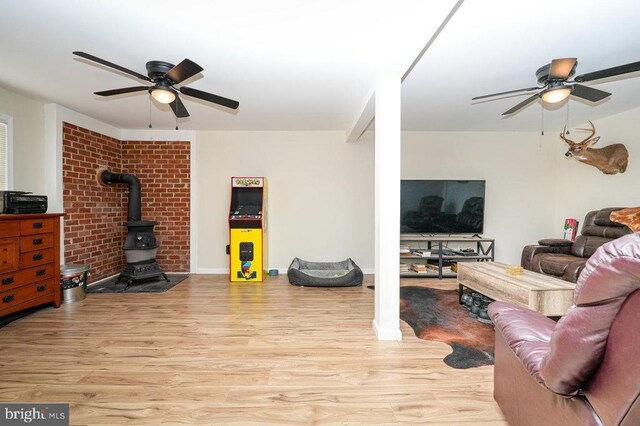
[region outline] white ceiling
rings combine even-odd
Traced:
[[[411,60],[417,49],[408,40],[427,40],[454,5],[455,0],[405,0],[401,2],[361,0],[300,1],[296,0],[193,1],[173,2],[162,0],[64,0],[0,0],[0,57],[2,61],[0,85],[43,100],[54,102],[122,128],[147,128],[150,103],[145,92],[106,98],[95,97],[94,91],[138,85],[141,81],[75,57],[71,51],[84,51],[144,74],[146,60],[162,60],[178,64],[185,56],[203,66],[204,72],[186,82],[189,86],[241,101],[239,110],[232,111],[184,96],[184,102],[192,117],[179,120],[181,129],[240,130],[348,130],[374,87],[377,76],[393,59]],[[403,126],[404,130],[483,131],[539,131],[541,120],[540,100],[507,119],[500,114],[522,100],[522,96],[474,104],[470,101],[473,96],[536,85],[534,71],[554,58],[578,57],[578,74],[640,60],[640,4],[625,0],[539,1],[521,0],[466,0],[403,84]],[[640,77],[639,73],[590,85],[614,94],[597,105],[570,98],[569,124],[593,120],[640,106]],[[176,121],[166,105],[152,104],[151,117],[154,128],[173,128]],[[567,115],[565,102],[553,109],[545,109],[545,129],[561,129]]]
[[[0,85],[37,98],[56,103],[122,128],[147,128],[149,118],[149,96],[144,92],[105,98],[92,95],[96,91],[140,85],[139,80],[78,58],[71,51],[83,51],[144,74],[147,60],[162,60],[176,64],[186,57],[201,65],[205,71],[186,82],[189,86],[241,101],[239,111],[233,112],[184,96],[184,102],[192,117],[179,122],[181,129],[302,130],[347,129],[356,118],[363,103],[371,93],[377,76],[391,58],[407,54],[408,40],[432,34],[454,4],[455,0],[405,0],[401,2],[361,0],[324,0],[320,1],[276,0],[203,1],[131,0],[0,0],[0,57],[2,61]],[[153,128],[173,128],[175,121],[167,106],[154,104],[151,109]]]
[[[535,71],[555,58],[578,57],[577,75],[640,60],[640,3],[627,0],[591,0],[569,1],[545,0],[466,0],[440,35],[403,84],[403,130],[471,131],[539,131],[541,127],[541,100],[510,117],[502,118],[502,113],[526,98],[522,96],[488,102],[473,104],[471,98],[475,96],[521,88],[536,86]],[[621,78],[585,84],[610,92],[612,96],[596,105],[570,97],[569,102],[569,126],[614,114],[640,106],[640,71]],[[567,116],[566,101],[553,110],[545,109],[544,128],[548,130],[561,130]]]

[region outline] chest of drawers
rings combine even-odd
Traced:
[[[0,317],[31,307],[52,302],[55,307],[60,307],[61,297],[59,280],[60,272],[60,218],[63,214],[32,214],[6,215],[2,214],[0,218]]]

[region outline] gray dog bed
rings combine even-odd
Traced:
[[[329,287],[338,287],[357,286],[362,284],[363,278],[363,274],[361,269],[350,258],[344,261],[338,262],[310,262],[295,258],[291,264],[287,273],[289,281],[292,285],[306,286]]]

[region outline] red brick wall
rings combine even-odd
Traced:
[[[156,235],[160,246],[157,255],[157,261],[164,271],[188,272],[190,265],[190,146],[189,142],[141,141],[122,141],[123,158],[123,170],[137,176],[142,183],[142,219],[157,220]]]
[[[122,207],[124,196],[122,188],[114,187],[109,188],[99,185],[96,179],[97,170],[102,167],[107,167],[116,172],[121,172],[122,154],[120,141],[64,122],[63,127],[63,199],[65,216],[64,221],[64,239],[65,263],[79,263],[89,265],[92,281],[114,274],[122,269],[123,265],[122,243],[123,239],[123,222]]]
[[[91,282],[119,273],[124,265],[124,256],[122,250],[126,229],[122,224],[126,221],[127,201],[127,185],[104,187],[97,183],[96,176],[98,169],[106,167],[115,172],[133,173],[140,179],[142,188],[142,219],[159,221],[156,231],[160,245],[157,260],[163,270],[169,272],[189,272],[190,170],[190,151],[188,142],[171,142],[121,141],[64,122],[63,127],[63,170],[64,200],[65,263],[82,263],[90,266]]]

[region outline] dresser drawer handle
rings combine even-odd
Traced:
[[[43,243],[43,239],[41,238],[36,238],[38,239],[33,239],[33,245],[41,245]]]
[[[46,269],[41,269],[36,271],[36,276],[40,276],[45,275],[46,271]]]
[[[41,292],[45,290],[47,286],[48,285],[41,285],[37,287],[37,292]]]
[[[6,285],[11,284],[14,282],[14,277],[7,277],[2,279],[2,285]]]
[[[3,299],[3,303],[8,303],[14,300],[14,294],[9,294],[11,295],[4,296]]]
[[[43,259],[43,254],[39,253],[40,254],[36,254],[32,256],[33,261],[35,261]]]
[[[34,222],[33,224],[33,228],[35,229],[39,229],[43,228],[43,223],[41,222]]]

